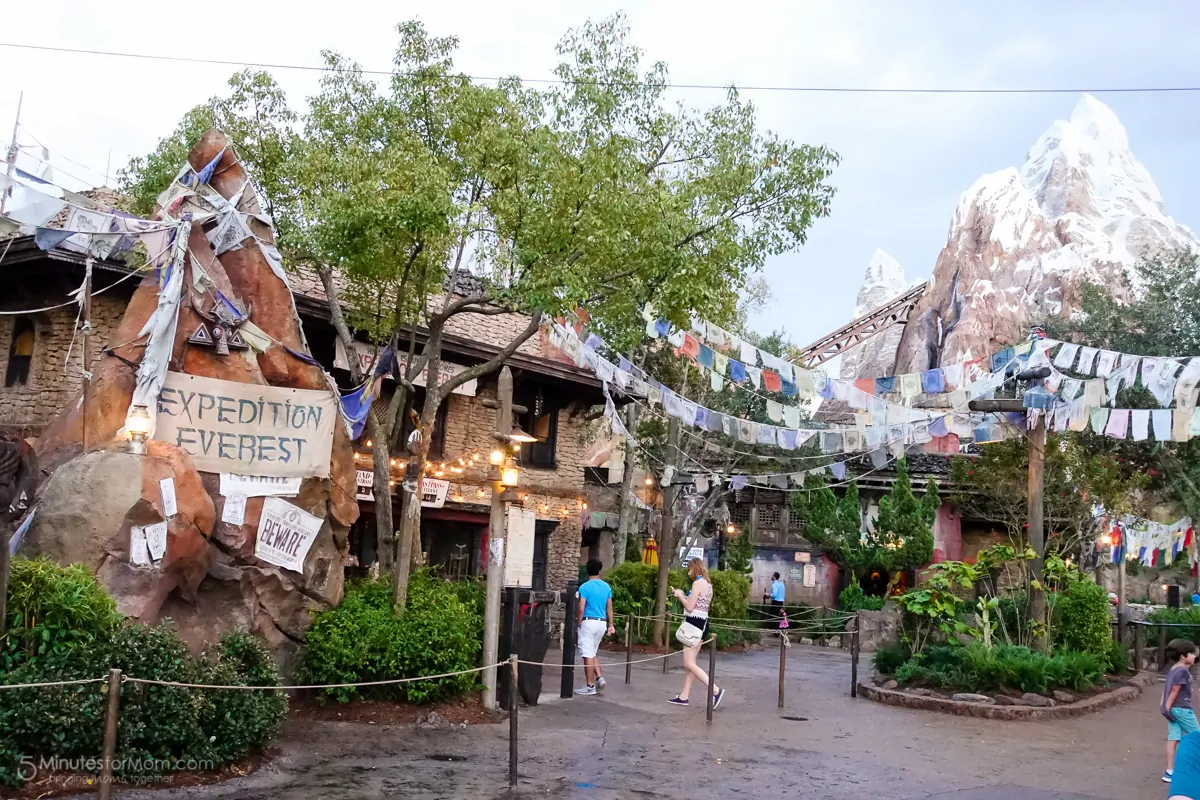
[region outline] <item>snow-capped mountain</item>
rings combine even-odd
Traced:
[[[985,175],[960,197],[949,228],[948,242],[938,256],[931,285],[902,332],[894,372],[910,372],[982,356],[1025,338],[1030,326],[1078,309],[1080,283],[1085,280],[1106,284],[1117,297],[1129,294],[1131,265],[1146,252],[1183,246],[1200,249],[1196,236],[1169,216],[1153,179],[1130,150],[1126,131],[1110,108],[1085,94],[1068,120],[1057,120],[1034,144],[1023,166]],[[894,371],[881,368],[876,375]]]
[[[877,249],[868,265],[864,279],[858,293],[853,318],[857,318],[884,304],[908,289],[903,269],[896,259],[881,249]],[[889,374],[895,362],[902,331],[900,327],[893,327],[852,349],[841,357],[840,374],[842,378],[854,378]]]

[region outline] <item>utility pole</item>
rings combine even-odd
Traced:
[[[88,452],[88,419],[90,395],[90,386],[92,375],[90,368],[90,339],[91,327],[90,323],[92,299],[93,257],[89,254],[85,260],[85,274],[81,299],[82,307],[82,360],[83,400],[82,425],[82,446],[84,454]]]
[[[14,122],[13,132],[7,159],[6,177],[8,178],[8,183],[0,194],[0,215],[4,214],[9,189],[15,166],[15,161],[18,150],[18,145],[17,141],[19,129],[19,123],[23,99],[23,90],[19,96],[17,112]]]
[[[503,586],[506,516],[505,488],[500,478],[500,465],[494,465],[496,474],[492,484],[488,545],[488,557],[486,577],[483,657],[484,707],[491,710],[496,708],[497,671],[495,666],[498,652],[501,594]],[[483,400],[484,407],[497,409],[493,438],[497,441],[497,447],[507,446],[511,441],[513,412],[525,413],[526,407],[513,404],[513,380],[511,371],[506,364],[499,373],[496,400]]]
[[[613,564],[618,565],[624,561],[629,536],[633,533],[634,522],[636,518],[633,500],[633,474],[637,463],[631,440],[636,431],[638,416],[638,410],[635,403],[629,403],[625,409],[626,416],[625,425],[628,432],[624,445],[624,462],[620,495],[618,535],[614,547]]]
[[[668,433],[668,465],[664,470],[664,478],[670,478],[670,483],[663,488],[663,507],[658,549],[659,560],[657,577],[653,641],[667,643],[664,625],[667,603],[668,573],[670,566],[676,558],[674,535],[674,507],[680,488],[673,474],[678,467],[679,457],[680,419],[673,417],[669,420]]]

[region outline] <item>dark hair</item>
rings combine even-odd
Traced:
[[[779,572],[774,572],[772,576],[773,580],[778,580],[782,577],[781,576]]]
[[[1183,639],[1174,639],[1169,642],[1166,647],[1166,655],[1169,662],[1176,662],[1187,655],[1197,653],[1197,646],[1193,642]]]
[[[603,568],[602,562],[598,559],[593,558],[588,560],[586,567],[589,577],[599,576]]]

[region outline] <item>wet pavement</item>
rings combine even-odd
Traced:
[[[683,679],[676,656],[666,677],[657,663],[634,666],[632,685],[624,686],[619,654],[603,654],[609,686],[604,695],[561,700],[557,671],[546,671],[542,703],[520,712],[520,783],[514,795],[507,789],[508,723],[436,730],[296,720],[285,728],[278,756],[251,776],[211,786],[149,792],[117,791],[122,800],[299,800],[303,798],[540,798],[594,800],[637,798],[931,798],[961,800],[1137,800],[1166,797],[1161,779],[1164,726],[1157,712],[1158,686],[1152,684],[1138,700],[1090,716],[1058,721],[1001,722],[890,707],[849,697],[849,656],[841,650],[796,646],[789,650],[786,708],[777,709],[778,650],[719,656],[716,681],[730,692],[710,727],[706,723],[701,691],[694,694],[692,708],[671,707],[664,701],[678,692]]]

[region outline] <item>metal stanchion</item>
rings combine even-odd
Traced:
[[[715,675],[715,665],[717,644],[715,632],[709,644],[709,667],[708,672],[709,678],[709,682],[706,688],[707,699],[706,710],[706,720],[707,724],[711,724],[713,716],[714,690],[716,686]]]
[[[565,599],[565,618],[563,632],[563,642],[562,665],[560,680],[560,697],[564,699],[570,699],[574,697],[573,690],[574,668],[576,652],[578,644],[578,633],[577,622],[579,598],[577,593],[578,587],[578,582],[570,582],[567,587]]]
[[[781,631],[779,632],[780,641],[779,666],[778,709],[783,709],[785,702],[786,655],[788,644],[787,635]]]
[[[1139,624],[1134,624],[1134,656],[1132,662],[1132,670],[1135,675],[1143,669],[1142,661],[1144,648],[1144,630],[1143,626]],[[1122,650],[1125,643],[1121,643]]]
[[[859,614],[855,612],[851,634],[851,698],[857,698],[857,679],[859,655]]]
[[[630,613],[627,618],[626,627],[626,654],[625,677],[625,684],[627,685],[631,683],[633,645],[633,619],[634,615]]]
[[[105,720],[105,730],[102,749],[102,761],[99,779],[99,800],[108,800],[112,797],[113,765],[117,741],[121,680],[122,672],[118,669],[111,669],[107,686],[108,693]]]
[[[518,657],[515,653],[510,656],[511,675],[510,692],[510,706],[509,711],[510,715],[509,768],[509,786],[514,789],[517,785],[518,775],[517,767],[518,759],[518,709],[519,705],[518,686]]]

